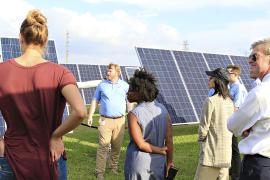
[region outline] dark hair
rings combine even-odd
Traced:
[[[159,91],[157,88],[156,81],[155,77],[144,69],[137,69],[134,73],[133,77],[130,78],[128,82],[130,87],[128,87],[134,91],[139,92],[139,95],[140,93],[142,99],[140,100],[147,102],[151,102],[155,100],[157,96]]]
[[[215,90],[215,94],[217,94],[221,96],[225,99],[228,97],[231,98],[230,95],[228,87],[229,82],[227,81],[222,80],[214,77]]]

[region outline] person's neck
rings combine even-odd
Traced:
[[[116,84],[119,79],[120,78],[118,78],[114,78],[110,80],[114,85],[115,82]]]
[[[33,66],[35,65],[47,61],[42,57],[43,53],[43,48],[42,48],[35,46],[29,46],[24,50],[23,55],[18,58],[15,59],[16,62],[24,66]]]
[[[230,84],[233,84],[237,82],[239,80],[237,79],[235,80],[230,82]]]

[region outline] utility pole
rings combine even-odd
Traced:
[[[189,49],[188,45],[189,47],[189,45],[187,40],[184,40],[183,43],[183,49],[184,51],[188,51]]]
[[[68,64],[69,48],[69,33],[67,30],[66,35],[66,64]]]

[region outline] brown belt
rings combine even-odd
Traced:
[[[104,115],[99,115],[102,117],[110,119],[119,119],[123,117],[123,114],[122,116],[112,117]]]

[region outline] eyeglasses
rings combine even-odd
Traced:
[[[256,62],[256,61],[258,58],[256,53],[251,54],[248,58],[250,59],[254,62]]]

